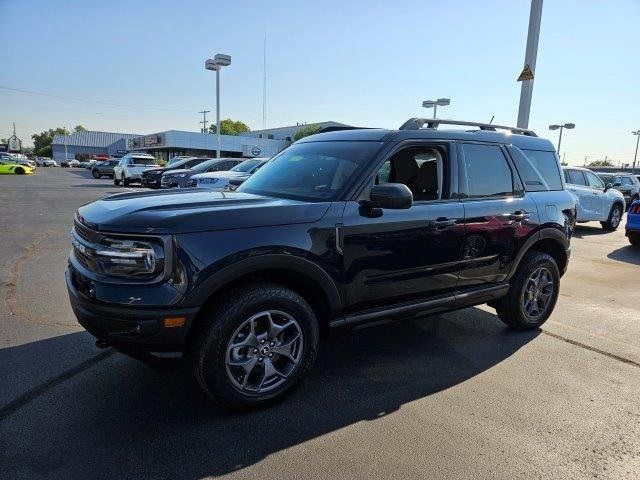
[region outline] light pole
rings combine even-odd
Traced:
[[[220,141],[220,79],[219,81],[221,67],[231,65],[231,56],[224,54],[216,54],[213,59],[207,59],[205,62],[205,69],[216,71],[216,127],[217,143],[216,158],[221,158]]]
[[[560,130],[559,135],[557,151],[558,156],[560,156],[560,151],[562,136],[563,129],[571,129],[575,128],[575,124],[571,123],[566,123],[562,125],[554,124],[549,126],[550,131],[551,130]]]
[[[427,108],[432,108],[433,106],[434,111],[433,116],[434,120],[436,118],[437,108],[437,106],[446,106],[450,104],[450,99],[446,98],[440,98],[436,100],[426,100],[422,102],[422,107]]]
[[[640,140],[640,130],[635,130],[637,131],[632,131],[631,133],[636,136],[637,140],[636,141],[636,146],[633,164],[634,174],[635,172],[636,165],[638,152],[638,147]]]
[[[525,65],[521,76],[522,82],[517,121],[517,128],[528,128],[533,87],[536,64],[543,0],[531,0],[531,4],[525,55]],[[524,75],[528,67],[528,75]]]

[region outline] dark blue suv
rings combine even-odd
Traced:
[[[387,319],[402,320],[484,303],[494,306],[500,319],[515,329],[536,329],[550,316],[558,297],[560,279],[567,267],[576,209],[573,197],[566,191],[552,144],[527,130],[466,122],[412,119],[396,131],[376,129],[346,129],[317,134],[298,141],[275,157],[234,192],[188,191],[135,192],[115,195],[79,208],[72,233],[73,246],[66,277],[71,304],[80,323],[98,339],[98,346],[109,346],[148,362],[180,356],[191,362],[200,385],[214,399],[231,409],[244,409],[263,405],[282,397],[307,373],[315,359],[321,334]],[[444,130],[438,127],[453,122],[467,130]]]

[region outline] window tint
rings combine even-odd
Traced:
[[[468,192],[469,197],[484,197],[505,196],[513,194],[513,182],[511,170],[500,148],[494,145],[463,144],[464,160],[467,178]]]
[[[563,188],[559,167],[556,155],[554,152],[547,151],[525,150],[521,150],[527,157],[544,180],[548,186],[550,190],[562,190]]]
[[[565,171],[565,176],[566,182],[570,184],[577,185],[587,186],[587,183],[581,170],[573,170],[569,169]]]
[[[629,186],[633,186],[633,183],[631,179],[627,177],[622,177],[622,185]]]
[[[524,184],[526,191],[544,191],[553,190],[549,186],[542,173],[538,170],[534,164],[519,148],[512,146],[507,147],[516,166],[518,172]]]
[[[432,147],[410,147],[401,150],[395,154],[380,167],[374,180],[374,184],[391,183],[403,183],[411,190],[415,201],[427,201],[447,198],[443,193],[443,159],[444,153],[441,149]]]
[[[584,172],[586,176],[588,183],[591,188],[602,189],[604,189],[604,184],[600,178],[592,172],[588,171]]]

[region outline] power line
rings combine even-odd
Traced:
[[[190,110],[170,109],[158,107],[152,107],[140,106],[95,100],[53,94],[42,92],[33,91],[3,86],[0,86],[0,89],[10,91],[27,94],[74,101],[97,104],[116,107],[146,110],[165,111],[169,112],[192,113]]]
[[[203,115],[203,120],[198,123],[203,124],[203,128],[201,130],[202,133],[206,133],[207,131],[207,120],[206,116],[208,112],[209,113],[211,112],[207,110],[202,110],[204,111],[197,112]]]

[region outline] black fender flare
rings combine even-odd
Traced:
[[[517,254],[507,278],[510,279],[516,272],[525,253],[530,250],[531,247],[540,240],[551,239],[558,242],[561,247],[567,251],[570,249],[570,241],[566,235],[560,229],[553,227],[544,227],[530,236],[521,247]],[[562,266],[559,266],[562,272]]]
[[[327,272],[315,263],[307,259],[287,254],[263,254],[238,261],[222,268],[201,282],[190,292],[186,296],[182,304],[185,307],[201,307],[211,295],[231,282],[245,275],[267,269],[275,269],[290,270],[307,277],[316,283],[321,288],[329,303],[329,308],[334,315],[342,311],[342,300],[337,285]]]

